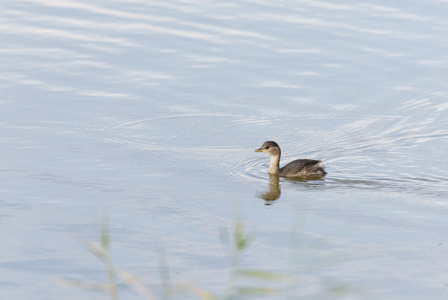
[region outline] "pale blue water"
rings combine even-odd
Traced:
[[[76,289],[59,283],[64,277],[93,282],[105,279],[103,266],[75,242],[74,235],[97,241],[102,216],[109,215],[113,256],[116,264],[141,277],[156,294],[161,293],[156,248],[163,244],[174,282],[189,282],[220,295],[224,290],[229,265],[218,235],[222,227],[232,228],[236,215],[242,215],[246,230],[254,237],[243,259],[244,266],[265,271],[291,273],[297,277],[285,295],[265,299],[302,299],[313,295],[320,299],[444,299],[448,280],[448,160],[448,3],[444,1],[381,2],[265,1],[77,1],[15,0],[0,3],[0,223],[0,295],[5,299],[107,299],[107,294]],[[283,149],[282,163],[298,158],[324,159],[328,174],[323,181],[299,182],[281,179],[278,186],[269,184],[267,156],[253,152],[266,140],[276,140]],[[122,299],[142,299],[126,287],[122,292]],[[266,202],[261,195],[273,190],[276,200]],[[196,299],[188,292],[173,299]],[[346,288],[341,294],[331,291],[335,285]]]

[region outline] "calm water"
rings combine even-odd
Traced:
[[[70,278],[93,282],[104,279],[104,267],[72,239],[78,235],[96,242],[103,214],[109,215],[115,263],[145,280],[157,294],[160,290],[156,249],[163,245],[174,282],[188,281],[220,295],[224,288],[229,265],[220,241],[219,228],[232,228],[236,215],[241,215],[253,242],[243,258],[244,267],[291,274],[297,278],[284,296],[270,299],[299,299],[309,295],[325,299],[447,299],[448,272],[448,3],[444,1],[341,1],[337,3],[321,1],[151,1],[143,0],[85,1],[18,0],[1,2],[0,16],[0,193],[0,293],[4,299],[104,299],[108,296],[61,285],[61,279]],[[324,159],[328,174],[322,181],[269,180],[267,156],[253,152],[266,140],[276,140],[283,148],[283,163],[298,158]],[[142,299],[125,288],[122,299]],[[346,290],[339,294],[330,290],[339,285]],[[174,299],[194,299],[193,295],[183,294]]]

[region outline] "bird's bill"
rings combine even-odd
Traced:
[[[256,150],[254,151],[256,152],[264,152],[265,149],[260,148]]]

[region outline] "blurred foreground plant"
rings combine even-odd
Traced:
[[[245,296],[263,296],[279,294],[282,291],[267,285],[273,282],[287,283],[291,281],[292,277],[288,275],[274,273],[265,271],[249,269],[243,269],[241,266],[241,260],[244,253],[247,249],[251,241],[250,236],[245,232],[243,223],[239,217],[234,224],[233,232],[230,233],[224,229],[221,230],[221,240],[230,262],[230,268],[226,291],[225,299],[230,300]],[[240,285],[238,281],[252,281],[254,280],[263,282],[262,286],[258,285],[246,286]]]
[[[89,252],[95,256],[98,260],[104,264],[107,274],[108,283],[95,283],[83,282],[76,280],[66,280],[63,282],[75,287],[97,291],[104,291],[109,293],[111,300],[119,300],[119,295],[117,279],[121,279],[121,281],[133,289],[145,299],[150,300],[158,300],[159,298],[155,295],[137,278],[127,271],[116,266],[113,262],[110,253],[110,236],[109,223],[107,218],[104,218],[103,223],[101,228],[100,241],[98,244],[79,237],[77,239],[80,244]]]
[[[109,223],[107,218],[105,218],[102,225],[100,239],[100,243],[95,243],[81,238],[77,238],[78,242],[89,252],[95,256],[99,261],[103,263],[107,274],[107,283],[92,283],[75,280],[65,280],[69,285],[85,289],[108,292],[111,300],[119,300],[119,282],[131,288],[141,296],[144,300],[151,300],[168,299],[175,295],[186,291],[196,295],[199,299],[210,300],[231,300],[247,296],[266,296],[280,293],[278,289],[266,286],[267,283],[278,282],[286,283],[290,281],[291,277],[287,275],[283,275],[257,270],[242,269],[240,265],[243,254],[250,244],[250,237],[244,230],[242,221],[238,218],[235,222],[232,232],[222,228],[220,234],[222,243],[230,262],[230,266],[225,295],[223,297],[219,297],[204,289],[190,283],[182,283],[172,284],[170,278],[168,263],[162,249],[158,250],[159,275],[161,279],[163,291],[160,297],[156,295],[148,288],[143,284],[141,280],[134,276],[129,272],[115,265],[111,257],[110,250],[110,236]],[[263,285],[243,286],[238,284],[242,280],[246,281],[251,280],[263,281]]]

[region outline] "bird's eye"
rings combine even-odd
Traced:
[[[267,146],[266,149],[267,150],[271,147]]]

